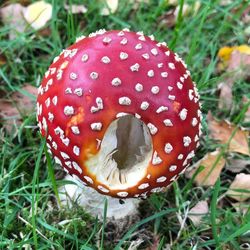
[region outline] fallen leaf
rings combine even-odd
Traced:
[[[197,186],[210,186],[214,185],[220,174],[225,164],[225,160],[222,156],[218,161],[218,157],[221,151],[217,150],[216,151],[209,153],[206,154],[203,158],[188,169],[187,169],[185,174],[187,178],[192,178],[196,171],[200,166],[204,166],[204,169],[196,175],[194,181],[196,182]]]
[[[239,173],[241,174],[237,174],[234,180],[231,184],[228,191],[227,190],[226,195],[240,202],[247,200],[249,197],[250,199],[250,174]]]
[[[197,14],[199,9],[200,9],[201,3],[199,1],[195,1],[194,5],[191,5],[184,3],[182,9],[182,16],[185,17],[186,17],[192,14],[194,17]],[[175,10],[174,13],[174,14],[177,20],[180,10],[180,5],[178,5]]]
[[[209,210],[208,204],[207,201],[200,201],[191,209],[190,210],[188,214],[188,218],[192,221],[195,226],[198,226],[200,224],[203,217],[208,214]]]
[[[87,8],[83,5],[78,5],[74,4],[70,5],[65,4],[64,7],[67,11],[69,11],[73,14],[85,13],[87,12]]]
[[[37,30],[45,26],[47,22],[51,19],[52,15],[52,5],[43,1],[39,1],[35,2],[26,7],[23,11],[24,17],[26,20],[31,26],[33,28],[36,30]]]
[[[168,5],[175,6],[177,6],[179,3],[179,1],[177,0],[167,0]]]
[[[7,61],[5,56],[3,56],[5,55],[0,52],[0,66],[4,65],[4,63],[5,65]]]
[[[250,122],[250,100],[247,96],[243,96],[242,99],[242,103],[244,104],[248,104],[248,108],[245,114],[244,122]]]
[[[218,87],[220,90],[219,102],[218,105],[219,109],[225,109],[230,110],[232,106],[233,101],[232,88],[234,83],[238,80],[247,78],[250,74],[249,72],[250,66],[250,47],[246,45],[240,45],[242,46],[227,47],[221,48],[217,56],[221,59],[222,63],[223,64],[219,64],[220,70],[226,68],[229,75],[225,78],[223,82],[218,85]]]
[[[20,4],[16,3],[18,4],[11,4],[7,6],[0,9],[0,16],[2,20],[2,21],[5,25],[9,26],[9,33],[8,35],[10,40],[11,40],[15,39],[18,34],[24,32],[26,25],[26,23],[23,17],[23,12],[25,8]]]
[[[162,15],[159,17],[158,21],[160,26],[168,28],[171,28],[175,26],[176,22],[176,18],[174,12],[175,10],[174,9],[170,9],[170,10],[166,12]]]
[[[118,2],[119,4],[118,0],[102,0],[104,5],[105,6],[101,9],[101,13],[100,14],[104,16],[105,16],[115,13],[118,7]]]
[[[132,8],[135,10],[137,10],[140,6],[142,4],[149,4],[149,0],[129,0],[130,4],[132,4]]]
[[[231,172],[235,173],[239,173],[245,169],[249,164],[250,166],[250,160],[244,159],[236,159],[231,158],[227,159],[227,160],[225,169],[230,171]]]
[[[236,211],[241,213],[242,215],[246,215],[249,209],[249,204],[247,201],[246,203],[242,202],[237,202],[235,203],[231,203],[231,204],[235,209]]]
[[[227,144],[229,143],[227,151],[230,152],[236,152],[244,154],[249,155],[248,139],[249,133],[248,131],[245,131],[240,128],[225,121],[221,121],[219,122],[215,120],[210,111],[207,116],[208,128],[209,129],[211,138],[212,138],[219,141],[219,142],[223,144]]]
[[[218,88],[220,91],[218,103],[218,108],[221,109],[225,109],[230,110],[232,106],[233,102],[232,85],[233,87],[233,78],[227,78],[225,82],[220,83],[218,86]]]
[[[12,132],[13,127],[15,127],[21,124],[21,115],[26,115],[34,111],[35,109],[35,101],[30,97],[32,96],[36,96],[37,94],[37,88],[34,87],[30,85],[25,85],[21,90],[13,93],[9,99],[0,99],[0,120],[4,127],[9,133]]]
[[[248,6],[244,11],[242,14],[242,20],[244,24],[249,24],[250,22],[250,6]]]

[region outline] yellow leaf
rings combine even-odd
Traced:
[[[225,160],[222,156],[219,160],[218,157],[220,152],[221,151],[217,150],[215,151],[207,154],[199,161],[189,170],[186,171],[186,175],[189,179],[190,178],[194,175],[199,166],[203,166],[204,168],[201,172],[197,174],[194,180],[198,186],[210,186],[214,185],[220,174],[225,164]],[[217,161],[218,158],[218,163]]]
[[[52,5],[43,1],[38,1],[34,3],[29,5],[24,11],[24,17],[29,24],[36,30],[37,30],[45,26],[46,23],[51,19],[52,15]]]
[[[245,54],[250,55],[250,47],[247,45],[239,45],[241,46],[237,46],[227,47],[229,46],[223,47],[221,48],[218,53],[218,57],[223,61],[226,62],[230,60],[231,56],[231,55],[233,52],[234,51],[239,51],[241,53]]]

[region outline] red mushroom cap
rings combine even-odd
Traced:
[[[145,197],[154,192],[158,192],[175,180],[178,176],[188,165],[198,145],[201,127],[201,112],[199,108],[199,95],[183,60],[163,43],[156,42],[152,36],[148,37],[141,32],[134,33],[127,30],[119,31],[109,31],[101,30],[79,40],[56,57],[46,73],[39,88],[37,103],[37,110],[38,124],[41,132],[46,138],[49,151],[54,155],[55,162],[61,165],[65,171],[103,194],[119,198],[138,197]],[[122,148],[129,140],[129,144],[124,150],[132,152],[134,163],[126,163],[127,167],[119,166],[118,157],[122,163]],[[113,140],[116,135],[118,126],[123,126],[123,141]],[[135,146],[140,139],[144,145],[138,151]],[[136,120],[137,124],[130,126]],[[117,158],[114,160],[115,153]]]

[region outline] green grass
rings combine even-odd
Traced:
[[[8,134],[0,127],[0,249],[21,249],[27,245],[34,249],[103,249],[128,249],[132,241],[141,237],[145,240],[138,249],[145,249],[152,244],[157,235],[159,243],[157,249],[164,249],[166,244],[171,244],[172,250],[199,249],[239,249],[242,244],[250,241],[250,210],[244,215],[232,208],[227,198],[222,202],[222,197],[234,176],[224,170],[220,179],[214,187],[206,188],[195,186],[192,179],[188,180],[182,177],[165,193],[154,195],[140,204],[140,218],[135,224],[127,227],[123,233],[114,234],[115,241],[109,240],[106,230],[107,221],[94,218],[89,215],[81,208],[76,205],[70,209],[64,208],[59,209],[56,199],[58,195],[57,188],[66,183],[59,178],[61,170],[53,169],[53,163],[44,151],[45,145],[37,130],[27,126],[36,124],[35,113],[23,118],[23,124],[18,129],[17,134]],[[225,76],[216,74],[217,54],[220,47],[247,43],[247,38],[243,33],[244,25],[239,19],[247,5],[247,1],[236,0],[224,8],[218,4],[221,1],[203,0],[199,11],[196,16],[184,17],[180,14],[175,27],[170,29],[159,24],[159,17],[170,8],[165,0],[151,1],[147,4],[141,4],[136,11],[125,1],[120,1],[119,8],[115,14],[104,17],[98,14],[101,7],[98,1],[84,1],[89,10],[86,14],[74,15],[64,10],[62,1],[52,0],[53,8],[53,19],[48,23],[51,33],[47,36],[43,36],[36,32],[29,30],[18,35],[15,40],[8,40],[9,27],[0,25],[0,49],[7,59],[7,63],[0,67],[0,93],[10,93],[19,89],[26,83],[38,86],[44,73],[52,60],[61,50],[74,42],[77,36],[90,33],[100,28],[115,29],[129,28],[136,31],[142,30],[148,35],[154,33],[157,40],[166,41],[172,49],[184,58],[200,91],[204,115],[211,109],[213,114],[219,118],[226,118],[240,126],[244,124],[242,119],[247,106],[242,109],[241,96],[247,92],[249,98],[250,89],[249,82],[242,80],[237,81],[233,88],[234,97],[232,110],[218,110],[217,86]],[[210,212],[196,228],[187,218],[181,232],[177,214],[184,220],[186,212],[200,200],[209,200]],[[196,160],[219,146],[208,135],[206,121],[203,121],[204,136]],[[181,0],[181,5],[187,2],[194,4],[194,0],[187,1]],[[108,205],[106,201],[103,205],[106,211]],[[99,236],[100,246],[96,243]],[[61,221],[68,221],[64,225]],[[78,2],[71,0],[72,4]]]

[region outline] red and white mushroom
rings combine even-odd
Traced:
[[[101,30],[86,37],[82,37],[56,57],[46,73],[40,87],[37,102],[37,110],[38,124],[42,135],[46,137],[48,148],[53,155],[56,163],[60,164],[65,171],[85,184],[95,189],[100,193],[118,198],[139,197],[145,197],[154,192],[158,192],[175,180],[182,171],[187,167],[193,156],[198,145],[201,131],[201,113],[199,105],[199,95],[183,60],[169,49],[165,43],[160,43],[154,40],[153,36],[146,36],[141,32],[134,33],[127,30],[117,31],[109,31]]]

